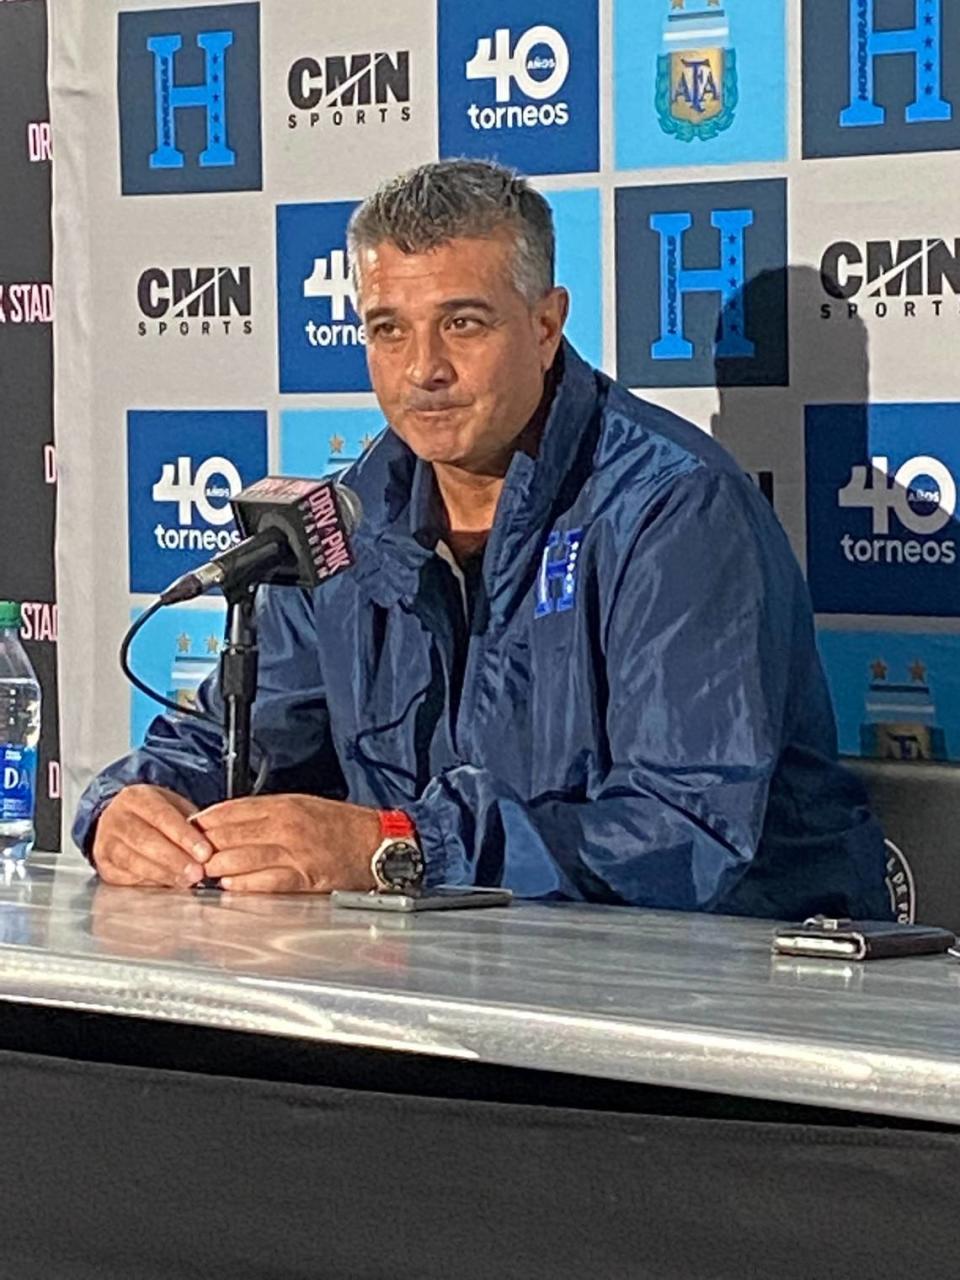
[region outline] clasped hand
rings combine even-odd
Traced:
[[[164,788],[136,784],[122,790],[106,808],[99,821],[93,851],[94,862],[102,880],[112,884],[190,887],[205,877],[216,878],[229,891],[280,893],[307,892],[326,893],[335,888],[365,890],[374,887],[369,861],[381,837],[377,810],[301,794],[252,797],[223,802],[201,811],[184,798]]]

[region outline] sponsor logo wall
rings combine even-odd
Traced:
[[[264,471],[322,475],[348,467],[384,428],[366,372],[364,325],[355,305],[346,255],[346,224],[357,202],[385,176],[438,156],[495,157],[531,175],[556,215],[558,279],[572,290],[569,335],[584,355],[643,395],[715,431],[775,506],[807,571],[845,752],[881,758],[944,761],[960,757],[960,605],[956,532],[960,457],[960,375],[954,353],[960,317],[960,237],[952,181],[960,145],[960,6],[945,0],[505,0],[478,6],[443,0],[345,7],[333,0],[257,0],[147,8],[124,0],[59,0],[51,64],[83,78],[83,95],[54,95],[53,126],[66,164],[54,214],[63,247],[57,397],[64,473],[86,481],[63,486],[61,639],[84,678],[68,688],[68,808],[92,771],[140,736],[151,711],[124,688],[113,657],[128,620],[169,580],[230,542],[229,495]],[[216,658],[223,606],[211,598],[157,619],[137,641],[143,674],[167,694],[187,701]],[[0,272],[0,337],[49,331],[50,280],[19,261]],[[52,134],[38,105],[18,125],[21,172],[44,175]],[[67,270],[72,244],[91,256],[88,274]],[[108,541],[120,556],[90,554]]]

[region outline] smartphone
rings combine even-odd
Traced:
[[[334,890],[330,896],[334,907],[407,913],[434,910],[445,910],[509,905],[513,897],[510,889],[461,886],[438,886],[420,895],[374,891],[366,892]]]
[[[938,927],[885,921],[857,921],[819,916],[808,919],[802,924],[778,929],[773,940],[773,952],[783,955],[813,957],[844,958],[858,961],[945,952],[955,945],[956,939],[952,932]]]

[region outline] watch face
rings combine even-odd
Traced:
[[[382,852],[379,868],[382,878],[391,886],[404,887],[417,884],[421,878],[423,867],[422,855],[417,845],[406,841],[396,840]]]

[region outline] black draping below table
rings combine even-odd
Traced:
[[[43,1056],[0,1050],[5,1195],[0,1198],[0,1274],[13,1280],[313,1280],[443,1280],[633,1278],[809,1280],[809,1276],[951,1276],[957,1272],[955,1169],[960,1155],[960,1133],[877,1125],[793,1123],[646,1114],[347,1089]]]

